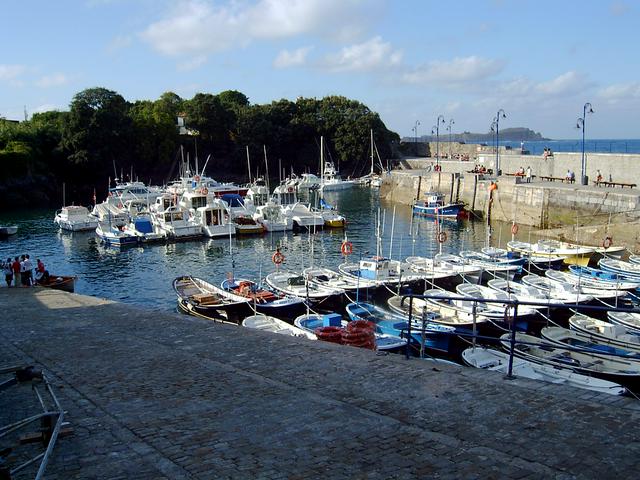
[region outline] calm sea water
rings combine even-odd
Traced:
[[[614,153],[640,153],[640,139],[585,139],[585,152]],[[537,155],[543,154],[545,148],[550,148],[555,152],[582,152],[582,139],[573,139],[571,140],[526,141],[524,141],[524,148],[532,154]],[[513,141],[503,142],[501,140],[500,145],[510,146],[515,150],[519,150],[522,143]]]
[[[314,234],[300,233],[267,234],[257,237],[225,239],[212,239],[118,250],[104,247],[98,243],[93,232],[75,233],[61,232],[53,222],[54,212],[47,210],[6,213],[0,216],[0,224],[18,224],[19,232],[7,240],[0,241],[0,259],[28,253],[33,260],[41,258],[51,273],[61,275],[77,275],[76,292],[143,306],[149,306],[169,311],[175,309],[175,297],[172,287],[172,280],[179,275],[193,275],[218,285],[232,270],[237,276],[262,277],[276,269],[270,259],[277,246],[281,248],[286,257],[285,268],[299,271],[313,264],[335,267],[344,260],[339,251],[345,234],[354,246],[353,261],[366,252],[376,254],[376,218],[380,210],[382,254],[395,258],[404,258],[409,255],[432,255],[438,251],[433,220],[415,219],[414,236],[409,236],[412,219],[410,207],[379,202],[377,192],[356,186],[353,190],[333,194],[325,198],[348,218],[347,230],[325,230]],[[446,221],[443,228],[448,232],[448,240],[443,246],[443,252],[453,252],[465,248],[479,248],[485,244],[486,228],[483,222],[456,222]]]

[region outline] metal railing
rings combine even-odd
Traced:
[[[505,310],[505,318],[509,327],[509,358],[507,378],[513,378],[513,361],[516,344],[525,345],[540,345],[540,343],[533,343],[520,340],[516,340],[518,313],[518,306],[534,307],[536,309],[560,309],[569,310],[576,314],[578,309],[582,312],[615,312],[640,313],[640,308],[626,308],[578,303],[569,304],[565,303],[528,301],[514,299],[490,299],[478,297],[443,295],[427,295],[409,293],[402,295],[402,302],[409,298],[409,309],[407,327],[407,342],[405,346],[405,357],[409,360],[412,340],[412,327],[414,315],[414,299],[426,300],[424,309],[421,313],[423,328],[423,333],[428,322],[427,316],[428,300],[439,300],[473,302],[471,313],[473,320],[473,329],[471,334],[457,331],[451,332],[450,335],[471,338],[475,347],[476,340],[503,341],[499,338],[477,334],[477,317],[483,317],[482,313],[478,313],[477,308],[478,304],[493,304],[503,306]],[[545,345],[569,351],[584,353],[598,353],[593,349],[577,347],[570,345],[559,345],[543,340]],[[605,352],[599,352],[599,354],[630,359],[628,355]],[[640,362],[640,353],[636,359]],[[542,315],[549,322],[548,316]]]

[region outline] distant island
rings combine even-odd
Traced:
[[[500,141],[511,141],[515,142],[528,141],[543,141],[551,139],[544,137],[540,133],[524,127],[514,127],[510,128],[499,129]],[[451,135],[451,140],[456,142],[465,143],[488,143],[495,142],[495,132],[481,133],[473,133],[465,131],[465,132]],[[437,140],[435,135],[423,135],[418,138],[418,142],[429,142]],[[449,137],[448,133],[440,135],[440,141],[448,141]],[[416,139],[412,137],[403,137],[402,142],[412,142]]]

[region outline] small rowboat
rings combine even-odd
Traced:
[[[49,275],[48,279],[46,280],[43,279],[37,280],[37,285],[43,287],[70,292],[74,292],[75,288],[75,281],[77,277],[73,276],[63,276]]]
[[[185,313],[204,318],[224,321],[222,317],[226,316],[230,323],[240,324],[240,320],[252,312],[248,298],[226,291],[199,278],[188,276],[177,277],[173,282],[173,287],[177,297],[179,309]]]
[[[285,322],[274,317],[259,314],[250,316],[244,319],[242,323],[243,326],[248,328],[286,335],[290,336],[301,337],[313,340],[317,339],[316,335],[312,333]]]
[[[515,376],[544,381],[555,384],[564,384],[601,393],[616,395],[622,395],[627,391],[624,387],[616,383],[574,372],[570,369],[560,368],[556,366],[541,364],[526,360],[522,358],[513,357],[512,372]],[[471,348],[463,350],[462,357],[465,363],[470,366],[504,374],[508,373],[509,354],[488,348]]]

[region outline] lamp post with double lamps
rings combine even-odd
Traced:
[[[449,121],[447,128],[446,126],[446,130],[448,130],[449,134],[449,156],[448,154],[449,160],[451,160],[451,156],[452,142],[451,137],[452,139],[452,125],[455,124],[454,120],[452,117]]]
[[[496,140],[496,177],[500,174],[499,151],[499,121],[501,117],[506,119],[506,115],[503,109],[499,109],[494,120],[492,124],[492,130],[495,124]]]
[[[436,164],[439,168],[439,127],[440,123],[444,124],[445,120],[444,115],[439,115],[437,118],[436,124],[432,129],[432,134],[436,133]]]
[[[418,156],[417,137],[418,137],[417,130],[418,126],[421,124],[419,120],[416,120],[415,123],[414,127],[412,127],[412,131],[414,132],[414,142],[415,152],[416,156]]]
[[[586,117],[587,113],[594,113],[592,106],[588,101],[583,107],[583,116],[580,118],[578,118],[576,127],[582,130],[582,145],[581,168],[581,184],[586,185],[588,184],[586,176],[586,167],[585,144],[585,133]]]

